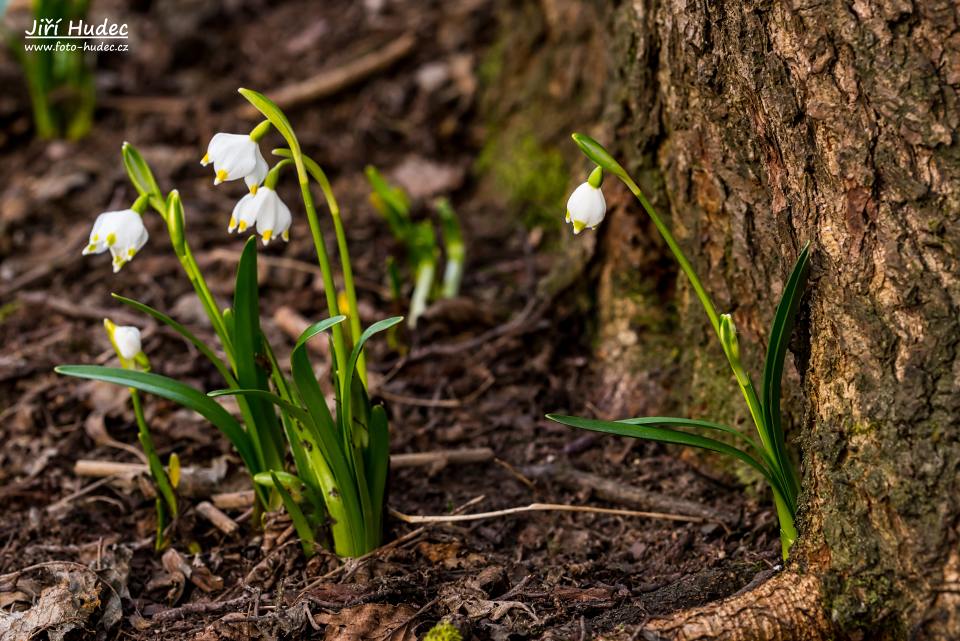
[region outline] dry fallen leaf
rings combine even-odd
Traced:
[[[0,641],[20,641],[34,638],[44,631],[50,641],[62,641],[70,631],[85,626],[92,615],[101,605],[101,583],[94,572],[77,565],[53,563],[45,568],[47,574],[57,583],[44,588],[36,602],[32,607],[24,611],[0,614]]]
[[[315,617],[318,623],[327,624],[324,641],[369,641],[375,639],[379,641],[418,641],[411,628],[412,620],[417,611],[407,605],[365,604],[358,606],[344,609],[336,613],[319,615]]]

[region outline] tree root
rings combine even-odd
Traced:
[[[788,571],[777,575],[754,589],[708,605],[679,612],[667,618],[654,619],[646,624],[641,637],[649,641],[826,641],[832,638],[831,629],[820,595],[821,582],[817,576]]]

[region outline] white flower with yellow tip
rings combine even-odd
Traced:
[[[277,194],[271,187],[263,186],[254,193],[245,195],[236,205],[230,220],[228,231],[232,232],[236,230],[243,232],[255,225],[257,233],[261,236],[264,245],[269,244],[270,240],[278,236],[282,237],[284,241],[289,241],[289,229],[292,222],[292,216],[290,211]]]
[[[109,250],[113,258],[113,269],[114,273],[118,272],[126,263],[133,259],[136,254],[147,242],[149,235],[143,223],[142,215],[131,209],[106,212],[99,215],[94,224],[87,245],[83,251],[83,255],[94,254],[99,254]]]
[[[213,162],[215,174],[214,184],[243,178],[251,192],[255,192],[267,175],[269,168],[259,148],[258,144],[250,135],[240,134],[217,133],[211,140],[208,146],[207,152],[201,160],[203,167]]]
[[[572,222],[575,235],[585,228],[595,229],[603,220],[606,212],[606,203],[600,187],[602,180],[602,171],[598,166],[591,174],[588,180],[577,187],[568,199],[566,214],[566,222]]]

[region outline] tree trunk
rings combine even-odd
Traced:
[[[960,556],[958,552],[960,424],[960,150],[955,132],[960,120],[960,35],[957,4],[948,1],[866,0],[840,2],[637,0],[604,9],[588,5],[599,16],[589,28],[602,35],[609,65],[602,118],[580,126],[629,161],[628,167],[669,222],[721,311],[733,312],[752,373],[759,375],[769,322],[799,247],[809,239],[813,247],[810,285],[792,345],[797,369],[787,372],[784,402],[803,475],[799,539],[785,573],[751,593],[650,625],[651,638],[810,639],[821,638],[960,639]],[[611,213],[598,234],[600,350],[612,391],[601,406],[618,416],[669,410],[725,421],[744,417],[732,380],[692,291],[676,271],[664,271],[666,251],[641,210],[622,189],[607,190]],[[543,13],[553,16],[581,5],[571,0],[542,0]],[[676,390],[677,378],[688,378],[688,386]]]

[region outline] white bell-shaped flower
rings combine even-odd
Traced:
[[[268,245],[272,238],[279,236],[285,241],[289,241],[289,229],[292,223],[292,216],[290,210],[282,201],[273,189],[266,187],[261,188],[263,201],[257,216],[256,229],[262,240],[264,245]],[[256,196],[260,198],[261,194],[259,191]]]
[[[142,350],[140,330],[133,326],[115,326],[112,331],[112,338],[118,352],[121,357],[128,360],[134,360]]]
[[[117,272],[128,262],[133,259],[136,254],[146,243],[149,237],[141,215],[132,209],[106,212],[99,215],[94,224],[89,239],[88,244],[83,251],[83,255],[94,254],[99,254],[109,250],[113,258],[113,272]]]
[[[243,232],[255,225],[257,233],[261,235],[264,245],[269,244],[270,240],[279,235],[286,241],[289,240],[289,229],[292,222],[291,212],[272,188],[263,186],[254,193],[245,195],[236,205],[230,220],[228,231],[232,232],[236,230]]]
[[[262,155],[258,143],[248,135],[240,134],[217,133],[210,141],[207,152],[201,160],[201,165],[206,166],[212,162],[214,166],[215,176],[214,184],[217,185],[223,182],[243,178],[253,193],[263,181],[268,173],[269,167]]]
[[[590,182],[584,182],[572,193],[567,202],[566,221],[573,224],[574,233],[577,234],[585,228],[594,229],[603,221],[606,211],[606,204],[601,188],[593,186]]]

